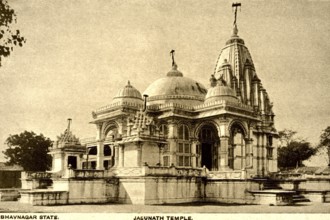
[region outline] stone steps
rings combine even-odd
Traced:
[[[293,198],[293,203],[308,202],[312,202],[310,200],[305,197],[306,196],[299,194],[293,195],[293,196],[292,200]]]

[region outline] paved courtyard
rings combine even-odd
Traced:
[[[166,205],[137,205],[115,204],[75,205],[53,206],[34,206],[17,202],[0,202],[0,212],[5,213],[330,213],[330,203],[303,203],[299,205],[291,206],[279,206],[257,205],[236,205],[204,203],[194,204]]]

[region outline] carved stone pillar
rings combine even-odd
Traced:
[[[261,114],[264,115],[265,113],[265,89],[261,88],[260,91],[260,106]]]
[[[159,150],[159,165],[162,166],[164,165],[163,159],[163,155],[165,144],[161,143],[158,144]]]
[[[96,164],[96,169],[104,169],[103,164],[103,158],[104,156],[103,151],[103,147],[102,130],[102,124],[96,124],[97,130],[96,136],[97,146]]]
[[[220,170],[222,166],[221,161],[221,160],[223,156],[221,152],[222,150],[221,143],[218,143],[218,145],[214,145],[217,147],[217,152],[218,152],[217,156],[217,160],[218,164],[217,165],[216,170]],[[228,152],[227,154],[227,167],[228,165]]]
[[[220,157],[219,159],[220,163],[220,167],[219,165],[220,170],[228,169],[228,151],[229,141],[229,137],[227,136],[221,136],[220,139],[220,149],[219,153]]]
[[[261,162],[262,166],[262,175],[264,176],[266,173],[266,143],[267,145],[266,140],[267,142],[266,137],[266,136],[263,132],[261,135],[262,137],[261,152],[262,164]]]
[[[102,140],[102,124],[96,124],[97,129],[96,136],[96,141],[98,141]]]
[[[168,125],[168,140],[169,154],[170,152],[169,159],[169,165],[174,164],[176,164],[176,144],[177,144],[175,140],[177,132],[177,128],[175,123],[172,121],[170,121]]]
[[[124,167],[124,146],[125,145],[121,144],[119,146],[119,156],[118,163],[118,167]]]
[[[139,142],[134,143],[136,144],[137,152],[137,166],[140,167],[142,166],[142,149],[143,143],[138,141]]]
[[[249,138],[245,139],[246,148],[246,152],[245,156],[246,160],[246,164],[245,168],[252,168],[253,166],[253,156],[252,145],[253,139]]]
[[[192,140],[191,151],[192,155],[191,160],[191,165],[194,169],[197,165],[197,148],[198,142],[199,141],[195,140],[193,142]]]
[[[103,140],[99,140],[98,142],[97,140],[97,152],[96,169],[104,169],[103,163],[104,157],[104,152],[103,148],[104,148]]]
[[[246,143],[244,139],[244,145],[241,145],[241,169],[245,169],[246,163]]]
[[[268,166],[267,151],[267,134],[263,134],[263,159],[264,175],[267,175],[268,171]]]
[[[258,176],[262,176],[262,136],[259,132],[257,135],[257,174]]]
[[[119,166],[119,145],[115,145],[115,159],[114,166],[117,167]]]

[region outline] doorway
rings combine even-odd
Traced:
[[[73,169],[77,169],[77,157],[75,156],[68,156],[68,166],[72,168]]]
[[[205,166],[207,169],[212,170],[218,170],[218,148],[220,143],[220,139],[219,139],[217,130],[215,126],[210,124],[211,125],[204,125],[201,129],[199,133],[199,137],[201,157],[201,167]]]

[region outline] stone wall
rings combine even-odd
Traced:
[[[211,202],[235,203],[246,204],[256,204],[257,202],[254,197],[249,191],[259,190],[259,183],[247,180],[208,180],[205,185],[205,197],[204,201]]]
[[[203,199],[204,189],[204,184],[201,178],[191,177],[151,177],[146,179],[146,186],[145,184],[146,189],[145,204],[149,204],[184,203],[200,201]]]
[[[107,202],[106,193],[106,179],[99,179],[88,178],[84,179],[59,179],[53,181],[53,191],[64,191],[68,192],[68,204],[91,203],[103,203]]]
[[[164,204],[185,203],[199,201],[202,199],[204,190],[204,185],[201,178],[193,177],[149,177],[131,178],[127,177],[118,179],[118,187],[119,192],[117,194],[115,189],[117,186],[114,184],[110,184],[108,183],[106,191],[108,192],[108,195],[114,195],[114,198],[109,198],[109,201],[116,201],[120,203],[133,204]],[[115,197],[118,196],[117,199]]]
[[[34,205],[53,205],[68,204],[68,192],[60,191],[55,191],[37,190],[34,190],[30,191],[23,191],[19,194],[21,194],[20,202],[23,203],[28,203]]]
[[[295,190],[314,191],[330,191],[330,178],[326,179],[327,178],[308,178],[306,179],[291,179],[284,180],[286,179],[281,180],[277,180],[278,185],[284,189],[291,190]]]

